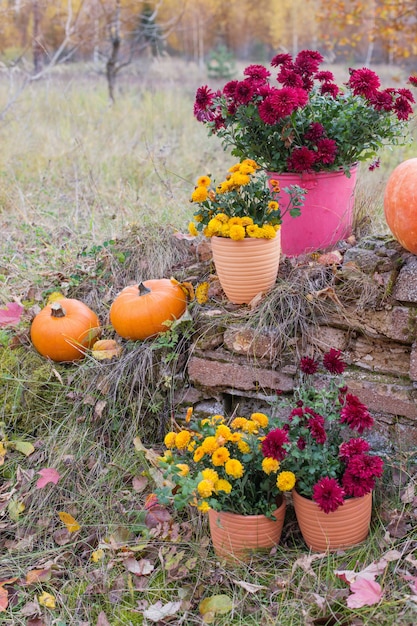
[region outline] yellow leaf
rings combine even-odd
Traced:
[[[68,531],[68,532],[72,533],[78,531],[81,527],[72,515],[68,513],[64,512],[59,512],[58,514],[60,519],[65,525]]]
[[[65,298],[65,297],[62,293],[58,292],[52,292],[48,297],[47,304],[52,304],[52,303],[60,300]]]
[[[43,592],[38,598],[39,605],[44,606],[48,608],[54,609],[56,607],[56,603],[55,598],[53,595],[46,592]]]
[[[15,449],[16,450],[22,453],[26,456],[30,455],[34,452],[35,448],[34,447],[31,443],[27,442],[19,441],[12,441],[14,442],[9,442],[10,447],[14,447]]]
[[[96,563],[103,559],[104,555],[104,551],[103,549],[99,549],[97,550],[92,552],[91,557],[92,561]]]
[[[25,506],[23,502],[12,499],[9,502],[8,507],[8,511],[10,518],[14,521],[18,521],[20,514],[25,510]]]

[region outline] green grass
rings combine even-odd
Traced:
[[[187,258],[186,248],[170,234],[185,231],[192,211],[188,201],[197,175],[208,172],[222,176],[232,160],[192,117],[194,89],[207,81],[194,65],[160,61],[149,75],[139,72],[122,81],[115,106],[109,107],[104,77],[61,68],[50,78],[27,86],[0,124],[0,305],[18,298],[28,310],[20,325],[0,334],[0,428],[9,437],[33,442],[35,452],[27,457],[16,451],[8,452],[0,469],[0,580],[18,577],[9,587],[10,607],[0,615],[1,624],[27,626],[29,606],[45,590],[56,597],[56,609],[40,608],[45,624],[86,626],[95,624],[102,610],[111,625],[145,624],[143,609],[157,602],[181,601],[181,608],[170,623],[187,625],[202,624],[198,606],[205,597],[225,593],[232,601],[232,612],[215,617],[216,626],[335,624],[402,625],[415,624],[417,608],[404,574],[416,575],[413,505],[400,502],[401,490],[414,476],[413,460],[403,452],[389,462],[395,469],[377,489],[371,536],[362,546],[311,561],[289,506],[281,544],[273,554],[233,569],[218,561],[209,543],[207,520],[190,513],[173,516],[171,526],[155,533],[144,524],[144,503],[153,486],[149,462],[135,451],[133,440],[139,433],[147,442],[159,440],[175,408],[172,376],[184,346],[125,345],[124,358],[115,364],[97,363],[90,358],[72,366],[48,363],[33,352],[28,336],[29,320],[53,290],[86,300],[99,314],[108,333],[108,310],[114,293],[131,280],[177,272],[179,280],[188,277],[180,268]],[[357,196],[357,220],[362,230],[386,231],[382,209],[383,186],[392,167],[413,154],[413,147],[386,151],[380,170],[370,173],[361,166]],[[385,594],[379,604],[352,610],[346,607],[347,586],[333,573],[339,569],[361,569],[394,547],[403,556],[389,564],[380,580]],[[154,567],[147,576],[134,576],[123,565],[127,556],[148,560]],[[35,489],[40,468],[55,467],[62,477],[58,484]],[[81,531],[63,538],[59,511],[71,512],[81,525]],[[50,579],[28,585],[21,583],[31,569],[48,569]],[[398,514],[406,523],[398,537],[387,534],[388,524]],[[8,507],[11,500],[26,507],[14,520]],[[2,77],[0,110],[7,104],[8,85]],[[90,555],[101,546],[105,557],[95,564]],[[148,479],[143,491],[136,489],[134,479]],[[166,378],[153,377],[154,368],[163,366]],[[98,400],[106,403],[101,416],[94,413]],[[260,586],[249,592],[242,582]],[[9,345],[18,336],[18,347]]]

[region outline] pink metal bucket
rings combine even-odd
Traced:
[[[350,169],[350,179],[341,171],[312,173],[306,174],[284,173],[268,173],[269,178],[279,180],[281,191],[280,207],[283,213],[289,202],[289,195],[282,190],[293,185],[298,185],[306,190],[304,205],[301,209],[301,216],[294,218],[287,213],[283,217],[281,233],[282,254],[289,256],[297,256],[333,246],[339,241],[345,239],[352,234],[354,199],[357,170],[357,164]]]

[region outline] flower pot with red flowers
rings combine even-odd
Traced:
[[[252,413],[248,418],[242,417],[227,418],[220,415],[192,420],[192,409],[188,409],[188,420],[183,427],[177,427],[166,434],[164,442],[166,449],[159,462],[165,477],[166,484],[155,491],[160,504],[171,504],[179,510],[189,507],[208,514],[210,534],[216,555],[228,562],[247,561],[254,552],[269,550],[279,542],[285,517],[286,501],[281,494],[292,489],[295,483],[295,475],[290,471],[282,471],[278,459],[268,456],[268,447],[264,443],[275,429],[265,413]]]
[[[293,494],[293,503],[300,530],[307,546],[313,550],[333,550],[350,547],[365,540],[369,532],[372,508],[372,495],[377,479],[381,477],[383,470],[383,460],[371,452],[371,447],[365,436],[375,423],[367,408],[357,397],[349,392],[342,375],[346,367],[340,350],[331,349],[321,361],[308,357],[301,359],[299,367],[300,380],[295,392],[294,404],[289,406],[288,418],[278,424],[282,436],[277,451],[284,466],[296,474],[297,480]]]
[[[291,212],[294,217],[299,214],[303,199],[303,191],[295,185],[287,188],[287,207],[284,212],[280,207],[280,189],[278,179],[272,185],[264,172],[260,172],[257,164],[252,160],[246,159],[231,167],[225,180],[213,186],[210,176],[202,176],[198,179],[190,200],[197,205],[194,215],[194,221],[189,224],[190,235],[198,236],[200,232],[210,239],[212,246],[213,260],[220,283],[228,299],[234,304],[249,304],[254,297],[270,290],[275,284],[278,272],[281,248],[280,227],[284,213]]]
[[[414,97],[408,88],[381,88],[381,82],[377,74],[368,68],[350,69],[348,80],[340,87],[335,83],[332,72],[319,68],[325,59],[318,51],[302,50],[294,58],[288,53],[278,54],[272,58],[269,69],[261,65],[250,65],[244,70],[242,79],[229,81],[220,91],[213,91],[206,84],[197,90],[194,106],[194,116],[213,134],[220,138],[225,149],[231,149],[234,156],[253,159],[274,178],[283,174],[282,187],[291,184],[301,185],[307,191],[301,220],[284,220],[282,231],[282,253],[293,256],[332,245],[352,232],[356,163],[370,160],[370,170],[379,165],[378,153],[383,146],[404,144],[410,140],[407,123],[413,112]],[[416,85],[416,77],[409,77],[410,85]]]

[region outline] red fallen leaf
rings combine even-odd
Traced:
[[[44,487],[49,483],[57,484],[61,476],[54,468],[43,468],[38,472],[42,478],[39,478],[36,484],[36,488],[40,489]]]
[[[44,569],[36,569],[28,571],[26,577],[26,584],[30,584],[49,581],[51,577],[51,570],[48,568]]]
[[[163,523],[170,522],[172,518],[168,510],[163,507],[159,505],[155,505],[146,513],[145,520],[145,525],[150,529],[154,528]]]
[[[6,308],[0,308],[0,327],[11,325],[15,325],[19,323],[22,314],[24,310],[24,307],[15,302],[11,302],[6,304]]]
[[[359,608],[363,606],[370,606],[378,603],[381,599],[383,594],[380,584],[375,581],[362,577],[358,577],[355,581],[351,583],[350,588],[353,593],[347,598],[346,603],[349,608]]]
[[[158,499],[156,495],[157,494],[151,493],[146,498],[144,505],[145,510],[149,510],[153,507],[158,505]]]
[[[8,597],[8,593],[7,589],[4,588],[5,585],[10,584],[11,584],[17,580],[16,576],[14,578],[2,580],[0,582],[0,612],[2,612],[6,610],[8,606],[9,601]]]

